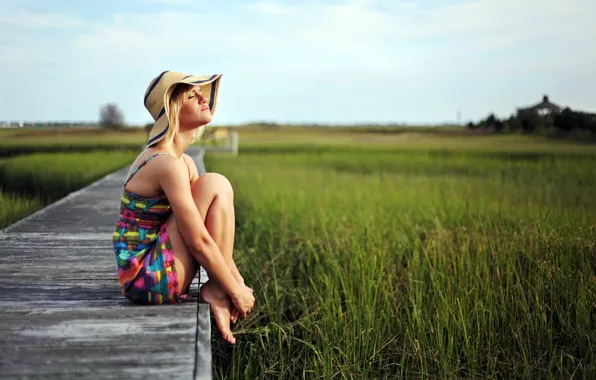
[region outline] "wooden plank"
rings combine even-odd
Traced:
[[[0,378],[25,378],[130,379],[170,377],[179,378],[211,378],[210,323],[208,304],[201,304],[197,307],[199,282],[196,278],[191,289],[191,297],[185,302],[177,305],[141,306],[132,304],[120,294],[111,237],[117,215],[122,186],[128,168],[124,168],[24,219],[0,232]]]
[[[210,305],[199,300],[197,314],[197,328],[195,352],[195,366],[193,376],[195,380],[212,380],[212,361],[211,338],[211,318]],[[189,154],[195,161],[199,175],[206,174],[203,158],[205,151],[202,147],[201,149],[191,150]],[[199,273],[200,284],[204,284],[208,280],[208,276],[204,268],[200,267],[200,275]]]
[[[141,308],[122,303],[118,306],[60,308],[53,305],[46,309],[36,308],[29,310],[2,310],[2,324],[0,365],[2,376],[41,378],[57,377],[119,379],[125,376],[132,379],[140,379],[150,375],[180,378],[190,378],[194,368],[194,353],[192,349],[195,343],[196,319],[191,317],[196,313],[196,304],[191,304]]]
[[[204,164],[203,157],[205,152],[205,148],[198,148],[193,150],[192,151],[191,149],[189,154],[193,159],[196,165],[197,169],[199,175],[202,175],[206,173],[206,169]]]

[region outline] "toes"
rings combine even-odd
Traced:
[[[235,339],[231,331],[232,330],[226,329],[222,330],[220,330],[220,333],[223,339],[228,342],[232,344],[236,343],[235,342]]]

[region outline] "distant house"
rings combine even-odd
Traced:
[[[542,116],[556,114],[561,112],[563,108],[560,106],[550,101],[547,95],[544,95],[542,101],[534,105],[527,107],[518,108],[518,112],[528,111],[532,111]]]

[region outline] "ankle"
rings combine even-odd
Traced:
[[[219,299],[224,299],[227,295],[226,293],[215,281],[210,279],[203,285],[201,290],[207,291],[208,292],[215,297]]]

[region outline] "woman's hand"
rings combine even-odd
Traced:
[[[245,286],[241,286],[240,292],[231,296],[231,299],[234,305],[242,317],[244,317],[251,312],[254,306],[255,299],[253,293],[252,289]]]
[[[240,313],[236,307],[234,307],[236,306],[232,307],[231,316],[230,320],[231,318],[232,323],[236,323],[239,317],[240,317]],[[243,284],[241,286],[245,287],[248,290],[252,293],[253,293],[253,289]]]

